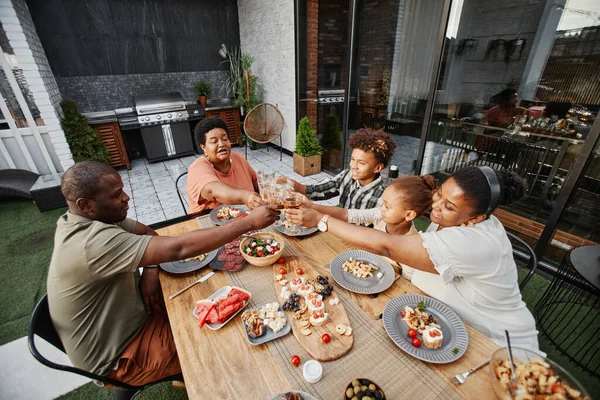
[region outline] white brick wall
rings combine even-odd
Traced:
[[[27,7],[25,0],[13,0],[11,1],[1,1],[0,6],[0,21],[5,30],[11,46],[22,70],[37,107],[46,126],[54,149],[48,151],[57,155],[61,165],[54,165],[58,171],[64,171],[74,163],[62,129],[60,125],[59,104],[61,98],[54,77],[43,49]]]
[[[290,0],[286,1],[276,0],[238,0],[238,9],[240,29],[240,40],[242,52],[247,53],[254,57],[255,61],[252,68],[254,74],[260,78],[264,89],[264,101],[276,105],[283,115],[285,120],[285,125],[282,135],[283,147],[293,151],[295,146],[296,126],[295,60],[294,23],[294,2]],[[274,143],[278,145],[279,141],[275,139]]]

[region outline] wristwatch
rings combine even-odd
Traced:
[[[324,215],[318,224],[318,229],[322,232],[326,232],[328,228],[327,222],[330,216],[328,215]]]

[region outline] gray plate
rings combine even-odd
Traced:
[[[307,393],[293,390],[288,392],[281,393],[271,398],[270,400],[276,400],[289,399],[289,394],[291,393],[296,394],[301,396],[302,400],[317,400],[315,397]]]
[[[307,236],[318,231],[318,228],[311,228],[299,227],[299,233],[293,235],[288,233],[285,227],[285,225],[274,225],[275,229],[286,236],[295,237]],[[281,223],[285,221],[285,217],[282,212],[280,218]]]
[[[249,343],[253,345],[259,345],[284,336],[291,332],[291,325],[284,313],[284,318],[286,318],[287,322],[286,324],[279,332],[275,333],[269,328],[267,327],[265,333],[261,336],[257,338],[252,338],[247,334],[247,330],[248,325],[243,321],[244,329],[245,334],[246,332],[246,337]],[[252,309],[259,309],[266,304],[266,303]],[[283,311],[280,305],[278,311]]]
[[[171,273],[186,273],[195,271],[207,265],[216,258],[218,252],[218,248],[208,253],[207,257],[202,261],[187,261],[189,262],[178,261],[160,264],[160,267],[164,270]]]
[[[250,210],[247,206],[243,205],[221,205],[213,209],[210,213],[210,220],[216,225],[223,225],[234,221],[237,219],[232,218],[228,220],[223,219],[219,219],[218,220],[217,215],[220,209],[224,207],[232,207],[236,208],[240,210],[240,215],[244,213],[246,211],[250,211]]]
[[[344,288],[355,293],[366,294],[374,294],[382,292],[388,289],[394,283],[395,272],[391,264],[386,260],[374,254],[361,250],[350,250],[340,254],[333,259],[330,266],[332,276],[337,283]],[[360,261],[366,261],[378,267],[378,271],[374,273],[375,277],[363,278],[359,278],[352,274],[343,270],[343,265],[350,257]],[[385,275],[381,278],[376,277],[377,272],[381,272]]]
[[[444,303],[429,297],[417,294],[407,294],[393,299],[386,305],[383,315],[383,324],[389,336],[402,350],[416,358],[428,362],[441,364],[453,362],[463,356],[468,346],[468,335],[465,327],[458,315]],[[407,334],[409,328],[400,314],[408,306],[415,308],[420,301],[424,301],[427,307],[426,312],[435,317],[441,328],[444,337],[442,346],[437,349],[430,349],[422,345],[417,348],[412,345],[412,340]],[[458,349],[457,354],[452,353],[454,348]],[[421,335],[417,335],[420,339],[422,339]]]
[[[217,324],[205,323],[205,326],[212,330],[216,330],[220,329],[232,319],[236,315],[245,308],[248,304],[252,296],[245,302],[244,306],[230,316],[225,322],[221,324]],[[208,299],[217,301],[219,298],[226,297],[230,291],[234,286],[224,286],[215,292],[206,299]],[[197,309],[198,308],[194,307],[193,314],[196,319],[198,318]],[[246,289],[239,288],[238,289],[244,290]]]

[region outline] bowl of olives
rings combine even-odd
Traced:
[[[386,396],[379,386],[374,382],[368,379],[358,378],[353,380],[347,385],[344,396],[344,400],[385,400]]]

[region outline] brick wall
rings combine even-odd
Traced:
[[[36,106],[48,130],[48,134],[52,147],[49,151],[55,167],[58,171],[63,171],[73,164],[72,156],[63,131],[60,125],[59,103],[61,99],[58,88],[29,12],[25,0],[12,0],[12,2],[3,2],[0,6],[0,21],[4,29],[17,61],[23,72],[23,76],[32,95]]]
[[[317,99],[318,82],[319,32],[319,0],[307,0],[306,43],[307,41],[307,79],[306,88],[307,92],[306,99],[307,97],[306,115],[314,128],[317,126],[317,103],[313,101]]]
[[[295,67],[294,14],[294,1],[267,0],[238,0],[238,7],[240,30],[241,51],[254,57],[253,73],[260,78],[264,91],[263,100],[277,106],[286,121],[282,135],[282,143],[284,148],[291,150],[295,149],[296,126],[296,92]],[[273,142],[278,145],[279,140]]]
[[[75,101],[80,112],[91,112],[113,110],[117,108],[134,107],[133,96],[145,94],[171,92],[180,92],[185,100],[190,101],[196,100],[197,96],[192,92],[196,81],[204,81],[210,83],[212,87],[211,99],[226,98],[231,96],[222,85],[228,77],[228,71],[197,71],[195,72],[181,72],[146,74],[109,75],[97,76],[57,77],[55,78],[63,98]]]
[[[521,216],[516,215],[502,209],[498,209],[493,213],[502,223],[506,229],[514,233],[523,235],[531,238],[537,240],[540,236],[544,228],[544,225],[540,223]],[[584,239],[560,230],[557,230],[551,243],[553,245],[563,249],[568,250],[574,247],[596,245],[599,243]]]

